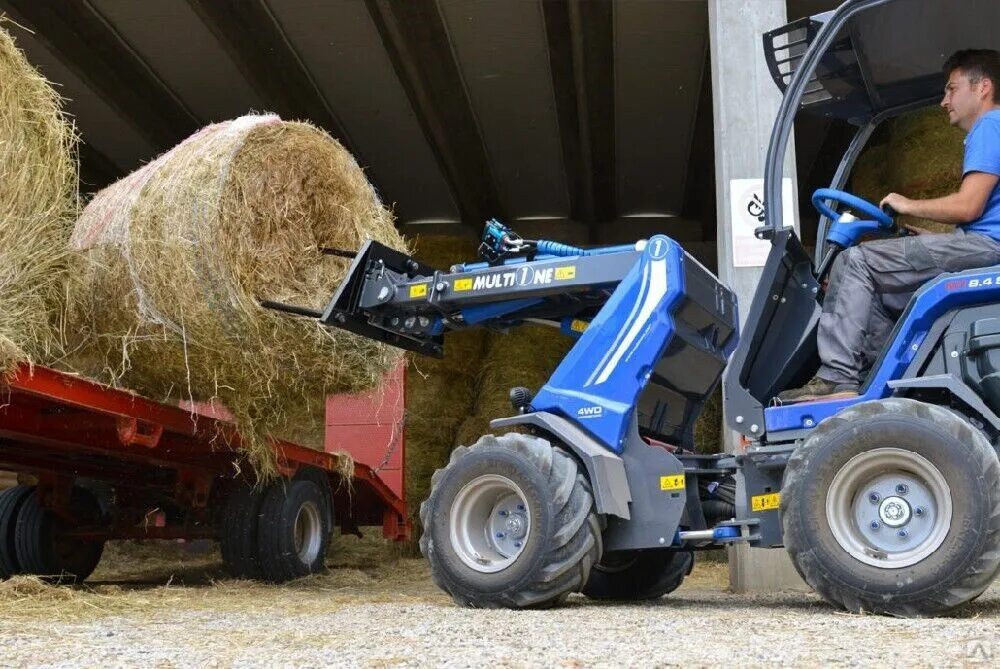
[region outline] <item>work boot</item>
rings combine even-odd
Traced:
[[[804,402],[821,400],[840,399],[858,396],[858,384],[848,383],[836,383],[816,376],[804,386],[795,389],[787,390],[779,394],[777,399],[782,403]]]

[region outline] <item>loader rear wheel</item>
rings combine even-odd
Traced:
[[[448,466],[434,473],[430,498],[421,505],[420,517],[425,531],[420,541],[421,552],[429,560],[434,581],[460,605],[481,608],[543,608],[562,603],[570,593],[581,590],[602,553],[601,526],[589,484],[574,459],[542,438],[520,434],[508,434],[497,437],[486,435],[471,447],[459,447],[453,452]]]
[[[104,549],[104,541],[67,536],[67,531],[75,527],[52,511],[42,506],[38,490],[34,489],[25,499],[17,515],[15,534],[16,557],[22,573],[37,575],[47,581],[58,584],[74,584],[83,582],[97,567]],[[100,507],[96,499],[89,491],[77,487],[72,490],[70,501],[73,513],[81,524],[96,524],[101,518]]]
[[[801,576],[827,601],[853,612],[872,612],[906,616],[936,615],[970,602],[989,586],[1000,564],[1000,461],[982,432],[948,409],[908,399],[892,398],[859,404],[823,422],[789,460],[782,489],[782,516],[785,546]]]
[[[33,490],[32,486],[19,485],[3,491],[0,495],[0,579],[5,579],[22,572],[16,557],[15,532],[17,515],[24,501]]]
[[[694,561],[692,551],[653,550],[619,551],[605,554],[591,572],[589,580],[583,590],[583,594],[594,599],[633,600],[647,600],[659,598],[676,590],[691,571]]]

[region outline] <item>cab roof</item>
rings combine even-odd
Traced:
[[[821,59],[815,73],[806,86],[799,110],[860,125],[884,113],[928,106],[940,100],[946,79],[941,67],[948,56],[960,49],[1000,49],[1000,2],[993,0],[895,0],[858,13],[847,21]],[[764,35],[765,56],[773,79],[783,92],[798,64],[820,29],[834,12],[827,12],[795,21]]]

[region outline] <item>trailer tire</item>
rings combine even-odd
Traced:
[[[18,485],[0,492],[0,581],[22,572],[16,556],[15,532],[17,515],[24,501],[33,490],[32,486]]]
[[[15,529],[16,556],[22,573],[35,575],[53,584],[75,584],[85,581],[98,565],[104,548],[104,540],[91,540],[62,536],[63,532],[72,527],[58,515],[42,506],[37,487],[25,499],[18,514]],[[95,497],[88,491],[75,486],[72,491],[70,501],[74,514],[85,522],[97,523],[101,518],[100,507]]]
[[[235,578],[252,579],[259,579],[261,575],[258,553],[258,518],[265,491],[242,482],[237,482],[231,489],[228,496],[224,502],[219,525],[219,539],[220,549],[226,571]]]
[[[326,471],[317,467],[307,466],[299,469],[293,478],[294,481],[303,480],[312,482],[319,487],[323,495],[325,502],[322,509],[324,525],[327,529],[327,534],[332,534],[335,522],[335,510],[333,500],[333,491],[329,473]]]
[[[433,580],[460,605],[479,608],[544,608],[562,603],[572,592],[581,591],[602,553],[601,525],[588,480],[571,455],[538,437],[514,433],[498,436],[486,435],[471,447],[460,446],[453,451],[448,465],[433,475],[431,496],[419,508],[424,533],[420,541],[421,552],[429,561]]]
[[[327,516],[322,510],[326,501],[322,491],[314,482],[306,480],[283,480],[270,485],[261,507],[258,520],[258,556],[263,579],[278,583],[316,573],[323,569],[330,538],[330,531]]]
[[[591,599],[622,600],[635,601],[657,599],[677,589],[693,568],[694,560],[693,551],[650,550],[620,551],[605,554],[600,561],[592,570],[588,581],[582,593]]]
[[[972,600],[988,588],[1000,565],[1000,460],[982,432],[948,409],[900,397],[856,405],[821,423],[791,457],[784,475],[781,510],[785,545],[800,575],[828,602],[852,612],[870,612],[912,617],[943,614]]]

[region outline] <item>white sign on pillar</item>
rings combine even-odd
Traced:
[[[764,179],[730,179],[730,218],[732,229],[732,261],[734,267],[764,267],[771,245],[769,241],[756,238],[754,231],[765,223],[765,210],[766,204],[763,199]],[[783,192],[783,221],[789,222],[795,221],[795,204],[792,179],[785,177],[782,182]]]

